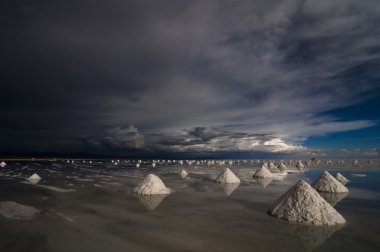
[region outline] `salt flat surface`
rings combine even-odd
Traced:
[[[165,164],[159,161],[154,169],[150,163],[143,161],[138,169],[132,162],[114,165],[108,160],[90,163],[76,162],[68,164],[64,162],[33,161],[6,161],[7,165],[0,170],[0,202],[13,201],[36,209],[40,212],[34,218],[27,220],[10,219],[0,215],[0,251],[137,251],[328,251],[380,251],[379,227],[380,219],[380,170],[377,162],[372,164],[360,163],[354,166],[348,161],[343,165],[321,165],[310,167],[304,165],[304,172],[289,174],[282,179],[256,179],[251,176],[262,164],[238,163],[208,166],[204,164],[193,165]],[[334,175],[339,172],[351,181],[346,185],[350,193],[337,195],[320,195],[327,201],[346,219],[347,224],[342,227],[322,227],[318,228],[286,223],[268,215],[267,210],[273,203],[300,179],[311,183],[319,177],[325,169]],[[149,172],[159,176],[172,193],[164,196],[135,196],[132,191]],[[242,182],[236,186],[216,184],[215,179],[227,166]],[[36,185],[29,183],[24,179],[35,173],[43,179]],[[183,168],[189,173],[183,180],[177,173]],[[364,174],[366,177],[354,177],[349,174]],[[294,165],[286,164],[287,168],[296,170]]]

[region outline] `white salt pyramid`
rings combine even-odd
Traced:
[[[42,179],[39,175],[35,173],[36,174],[34,174],[28,178],[27,179],[30,183],[35,184],[36,184]]]
[[[230,183],[240,183],[240,179],[228,168],[227,168],[216,178],[216,182],[219,183],[225,183],[229,184]]]
[[[290,222],[303,224],[320,226],[325,225],[331,225],[344,224],[345,220],[330,204],[323,199],[315,189],[310,186],[307,182],[300,180],[275,202],[273,206],[268,211],[269,214],[278,218],[286,220]]]
[[[301,161],[298,161],[296,165],[296,167],[300,169],[304,168],[304,166]]]
[[[275,164],[274,164],[271,160],[268,165],[269,169],[273,169],[276,168]]]
[[[344,185],[346,185],[349,181],[348,179],[341,174],[339,173],[337,173],[335,177],[337,181],[338,180],[340,182]]]
[[[287,168],[287,167],[282,161],[278,166],[277,168],[281,171],[285,171]]]
[[[342,193],[347,193],[348,189],[340,182],[334,178],[331,174],[326,171],[324,171],[320,177],[312,184],[312,187],[318,191],[323,192]]]
[[[188,176],[188,172],[186,170],[182,169],[181,169],[179,174],[181,178],[186,178],[184,177]]]
[[[155,195],[166,194],[170,194],[170,189],[165,186],[165,185],[159,177],[153,174],[149,174],[143,181],[139,183],[139,184],[134,190],[135,193],[139,195]]]
[[[264,164],[262,167],[257,170],[253,176],[255,178],[267,178],[272,177],[272,173],[268,170],[267,166]]]
[[[7,165],[3,160],[0,164],[1,169],[2,168],[6,166]]]
[[[140,163],[138,163],[135,165],[137,169],[138,168],[140,167]]]
[[[153,162],[152,165],[153,169],[154,168],[156,167],[156,163]]]

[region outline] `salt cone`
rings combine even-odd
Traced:
[[[255,178],[267,178],[272,177],[272,174],[264,164],[262,167],[257,170],[253,176]]]
[[[348,179],[341,174],[339,173],[337,173],[335,177],[337,181],[338,180],[340,182],[344,185],[346,185],[349,181]]]
[[[273,206],[268,211],[269,214],[278,218],[294,223],[321,226],[326,225],[330,226],[345,223],[345,219],[327,202],[321,197],[315,189],[310,186],[307,182],[300,180],[275,202]]]
[[[349,191],[348,190],[344,185],[334,178],[331,174],[326,171],[325,170],[322,174],[312,185],[313,188],[320,192],[342,193],[346,193]]]
[[[188,176],[188,173],[185,169],[181,169],[179,174],[181,178],[184,178]]]
[[[240,179],[228,168],[227,168],[216,178],[216,182],[219,183],[228,183],[226,184],[235,183],[240,183]]]
[[[170,189],[165,186],[165,185],[159,177],[153,174],[149,174],[134,190],[134,194],[135,193],[139,195],[155,195],[166,194],[170,194]]]
[[[34,174],[28,178],[27,179],[30,183],[35,184],[36,184],[42,179],[39,175],[35,173],[36,174]]]

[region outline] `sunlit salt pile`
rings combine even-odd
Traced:
[[[179,174],[181,178],[186,178],[184,177],[188,176],[188,173],[185,169],[181,169],[179,173]]]
[[[255,172],[253,176],[255,178],[267,178],[272,177],[272,174],[268,169],[266,164],[265,164]]]
[[[36,184],[42,179],[39,175],[35,173],[36,174],[34,174],[28,178],[27,179],[30,183],[35,184]]]
[[[240,183],[240,179],[228,168],[227,168],[219,175],[218,176],[215,181],[218,183],[228,184],[239,183]]]
[[[3,160],[0,164],[1,169],[2,168],[6,166],[7,165]]]
[[[320,177],[312,184],[312,187],[318,191],[323,192],[342,193],[347,193],[348,189],[340,182],[334,178],[331,174],[326,171],[324,171]]]
[[[344,185],[346,185],[349,181],[348,179],[341,174],[339,173],[337,173],[335,177],[335,179],[342,183]]]
[[[138,186],[134,189],[134,193],[141,195],[153,195],[166,194],[170,194],[170,189],[165,186],[165,185],[159,177],[153,174],[148,174],[142,182],[140,182]]]
[[[40,211],[31,206],[26,206],[12,201],[8,201],[6,202],[0,202],[0,214],[4,217],[11,219],[22,220],[30,220],[34,218],[39,212]]]
[[[275,202],[273,206],[268,211],[269,214],[278,218],[286,220],[290,222],[303,224],[320,226],[325,225],[331,225],[344,224],[345,220],[330,204],[323,199],[315,189],[310,186],[307,182],[300,180]]]

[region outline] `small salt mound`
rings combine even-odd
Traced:
[[[145,177],[145,178],[134,190],[135,193],[139,195],[155,195],[166,194],[170,194],[170,189],[165,186],[165,185],[159,177],[153,174],[149,174],[149,175]]]
[[[320,226],[325,225],[331,225],[344,224],[345,220],[334,208],[319,195],[317,191],[310,186],[307,182],[300,180],[275,202],[273,206],[268,211],[269,214],[278,218],[286,220],[290,222],[304,224]]]
[[[39,175],[35,173],[36,174],[34,174],[28,178],[27,179],[30,183],[35,184],[36,184],[42,179]]]
[[[296,169],[297,168],[301,169],[304,168],[304,166],[301,161],[298,161],[296,165]]]
[[[182,169],[181,169],[179,174],[181,178],[186,178],[184,177],[188,176],[188,172],[186,170]]]
[[[140,167],[140,163],[138,163],[135,165],[137,169],[138,168]]]
[[[341,174],[339,173],[337,173],[335,177],[337,181],[338,180],[340,182],[344,185],[346,185],[349,181],[348,179]]]
[[[30,220],[34,218],[39,212],[35,207],[22,205],[16,202],[10,201],[6,201],[8,202],[0,202],[0,214],[5,217],[10,219],[23,220]]]
[[[276,168],[276,167],[273,162],[269,162],[268,167],[269,165],[269,169],[273,169]]]
[[[344,185],[334,178],[331,174],[326,171],[324,171],[320,177],[312,184],[312,187],[318,191],[323,192],[341,193],[345,193],[349,191],[348,190]]]
[[[255,178],[267,178],[272,177],[272,174],[268,169],[266,165],[263,165],[262,167],[257,170],[253,176]]]
[[[277,168],[281,171],[285,171],[287,168],[287,167],[282,161],[278,166]]]
[[[156,167],[156,163],[152,163],[152,167],[155,168]]]
[[[228,183],[226,184],[235,183],[240,183],[240,179],[228,168],[227,168],[216,178],[216,182],[219,183]]]
[[[7,165],[3,160],[0,164],[1,169],[2,168],[6,166]]]

